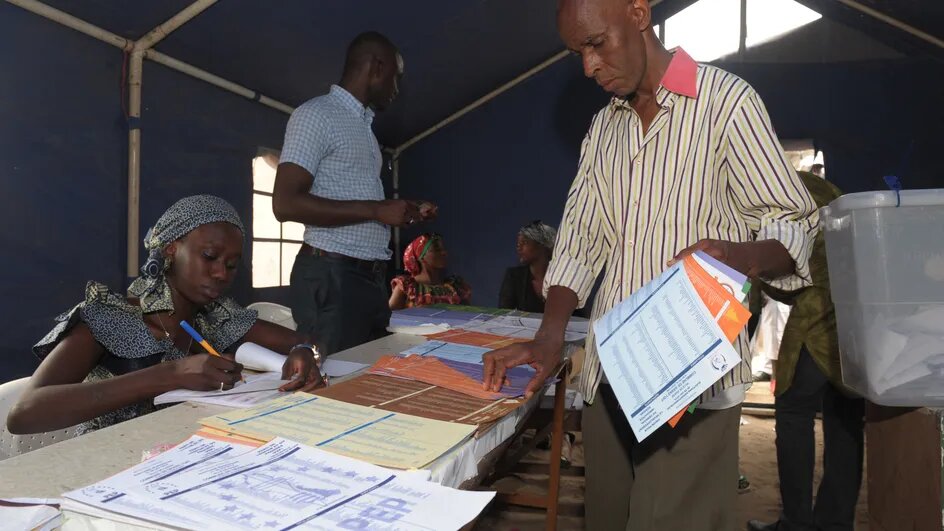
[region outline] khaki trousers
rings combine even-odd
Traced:
[[[583,437],[586,463],[585,522],[587,531],[729,531],[742,528],[736,524],[736,507],[738,472],[738,437],[741,406],[716,411],[697,409],[694,414],[686,414],[674,429],[664,425],[641,443],[637,442],[610,386],[604,383],[598,390],[594,404],[587,406],[583,413]]]

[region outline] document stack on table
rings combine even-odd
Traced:
[[[673,427],[700,395],[741,362],[741,357],[731,345],[747,324],[750,313],[743,304],[751,284],[745,276],[703,253],[696,253],[671,267],[594,322],[595,340],[602,367],[638,440],[642,440],[668,421]]]
[[[480,307],[437,304],[394,311],[391,317],[389,330],[393,332],[408,333],[427,336],[452,330],[460,330],[523,340],[533,339],[541,323],[542,315],[515,310]],[[578,317],[572,317],[565,330],[565,340],[570,342],[584,340],[589,328],[589,320]]]
[[[493,498],[494,492],[459,491],[416,478],[409,473],[394,471],[277,437],[262,446],[245,445],[230,441],[194,436],[176,447],[114,476],[89,486],[65,493],[62,507],[66,526],[73,522],[78,529],[90,521],[108,520],[118,525],[142,526],[151,529],[280,529],[320,530],[333,529],[419,530],[460,528],[475,518]]]
[[[205,432],[225,437],[232,436],[263,442],[282,437],[337,454],[361,460],[373,464],[402,470],[422,468],[464,441],[476,431],[476,425],[447,422],[373,408],[300,392],[296,392],[247,408],[230,411],[200,420]]]

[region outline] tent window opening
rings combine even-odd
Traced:
[[[699,0],[665,20],[655,31],[668,49],[682,46],[696,61],[709,62],[738,52],[741,39],[741,10],[745,9],[746,33],[743,37],[747,48],[768,42],[822,18],[819,13],[794,0],[748,0],[744,4],[739,0]]]
[[[303,243],[304,225],[294,222],[279,222],[275,217],[272,207],[272,198],[279,153],[273,150],[261,149],[252,162],[253,199],[252,208],[252,288],[288,286],[294,259]]]

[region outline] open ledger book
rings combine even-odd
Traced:
[[[283,395],[278,389],[289,381],[281,379],[281,372],[286,356],[250,342],[241,345],[236,351],[235,360],[249,370],[262,372],[259,374],[245,374],[244,381],[238,382],[232,389],[224,390],[199,391],[180,389],[167,392],[155,397],[154,404],[159,405],[189,401],[233,407],[249,407]],[[324,361],[323,368],[330,378],[341,377],[363,369],[368,365],[343,360],[329,359]]]
[[[671,267],[608,312],[594,323],[597,348],[602,367],[637,438],[640,442],[667,421],[674,425],[699,395],[742,362],[732,344],[749,320],[750,313],[743,303],[750,285],[744,276],[706,255],[697,252]]]

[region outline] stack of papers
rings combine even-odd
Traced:
[[[944,400],[944,389],[941,384],[944,373],[944,305],[917,307],[915,313],[895,316],[895,312],[909,311],[908,305],[901,305],[893,311],[880,312],[872,318],[868,331],[868,342],[861,347],[862,352],[843,353],[844,357],[855,359],[863,367],[868,380],[865,391],[872,395],[906,404],[940,405]],[[854,371],[847,369],[851,376]],[[845,364],[842,371],[847,372]]]
[[[384,356],[369,370],[370,374],[380,375],[415,380],[455,391],[473,397],[488,400],[517,397],[523,395],[527,384],[535,373],[532,369],[524,367],[515,367],[507,371],[505,384],[499,393],[483,390],[483,365],[428,356],[411,355],[406,357],[396,356]]]
[[[392,471],[280,438],[257,448],[195,436],[177,447],[101,482],[65,494],[62,509],[68,513],[98,517],[121,523],[163,528],[202,529],[458,529],[476,517],[493,498],[494,493],[460,491],[423,481],[408,474]]]
[[[201,424],[220,433],[266,442],[280,436],[331,452],[383,466],[400,469],[421,468],[467,439],[476,429],[475,425],[445,422],[342,402],[321,396],[298,392],[254,406],[202,419]]]
[[[542,315],[514,310],[465,306],[439,305],[431,305],[394,311],[390,321],[391,329],[402,333],[412,327],[418,327],[422,331],[420,335],[429,335],[457,329],[497,336],[527,340],[533,339],[541,323]],[[565,341],[579,341],[586,337],[589,327],[589,320],[575,317],[570,320],[565,332]],[[440,328],[434,331],[433,326]]]
[[[50,531],[60,528],[62,521],[59,505],[62,502],[58,499],[30,498],[9,498],[0,500],[0,527],[13,530],[25,530]]]
[[[748,321],[750,314],[743,304],[749,285],[745,277],[703,253],[696,253],[679,262],[616,306],[594,323],[596,343],[602,367],[638,440],[643,440],[659,427],[674,418],[678,419],[696,398],[742,361],[732,344]]]
[[[513,344],[529,341],[525,338],[513,338],[478,332],[470,331],[462,329],[456,329],[434,334],[428,335],[428,339],[443,342],[484,347],[488,349],[499,349]]]
[[[414,355],[435,357],[440,359],[457,361],[481,365],[483,362],[483,355],[493,349],[472,345],[458,344],[434,340],[430,340],[400,352],[400,356],[407,356]]]
[[[400,413],[419,416],[430,419],[476,425],[477,429],[474,435],[478,438],[494,426],[498,421],[521,405],[524,400],[502,398],[497,400],[476,398],[452,390],[418,381],[370,374],[364,374],[341,383],[317,390],[314,394],[349,403]]]

